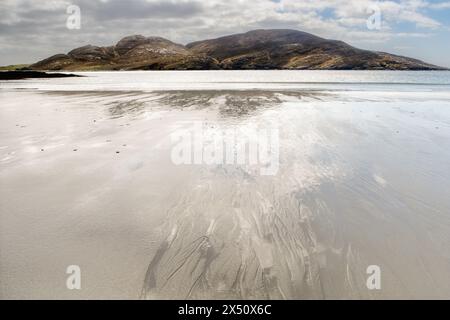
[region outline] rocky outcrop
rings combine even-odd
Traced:
[[[69,74],[55,73],[48,73],[36,71],[27,71],[23,70],[25,71],[0,71],[0,80],[17,80],[33,78],[58,78],[77,77],[81,77],[78,75]]]
[[[89,45],[72,50],[67,55],[74,60],[78,61],[93,62],[104,61],[108,61],[116,57],[116,53],[114,47],[101,47]]]
[[[278,30],[256,30],[241,34],[232,35],[214,39],[195,42],[184,46],[160,37],[147,37],[140,35],[129,36],[122,39],[114,46],[106,47],[101,47],[89,45],[72,50],[67,55],[63,54],[56,55],[35,64],[30,67],[35,70],[170,70],[252,69],[337,70],[440,70],[445,69],[418,60],[386,53],[363,50],[351,46],[341,41],[324,39],[308,33],[295,30]]]

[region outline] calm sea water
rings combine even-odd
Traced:
[[[87,77],[84,78],[46,79],[38,79],[22,81],[11,81],[1,83],[2,88],[36,88],[42,90],[97,90],[101,91],[130,90],[135,91],[168,90],[235,89],[310,89],[331,90],[338,89],[367,91],[382,88],[389,91],[394,90],[431,90],[447,90],[450,83],[450,72],[438,71],[423,72],[369,71],[177,71],[137,71],[133,72],[80,72],[76,73]]]
[[[258,71],[210,71],[206,72],[108,72],[82,73],[83,78],[41,79],[0,82],[0,298],[63,298],[76,299],[115,298],[178,299],[215,298],[256,299],[351,298],[450,298],[450,88],[450,72]],[[199,126],[213,136],[235,132],[235,146],[253,127],[272,132],[277,155],[270,164],[276,164],[276,170],[267,175],[261,174],[261,168],[247,163],[178,163],[174,159],[174,136],[179,137]],[[82,290],[68,290],[66,268],[72,264],[81,268]],[[381,288],[376,290],[367,285],[369,266],[379,266]],[[207,139],[200,142],[200,147],[208,146]],[[260,141],[252,136],[249,141]]]

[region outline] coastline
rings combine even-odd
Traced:
[[[77,77],[81,77],[83,76],[67,73],[59,73],[38,71],[24,70],[16,70],[12,71],[0,71],[0,80],[20,80],[24,79],[43,78],[62,78]]]

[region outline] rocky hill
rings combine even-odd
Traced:
[[[438,70],[445,69],[418,60],[386,53],[363,50],[351,46],[341,41],[330,40],[318,37],[308,33],[294,30],[257,30],[244,33],[191,43],[184,46],[159,37],[146,37],[139,35],[125,37],[115,45],[108,47],[101,47],[89,45],[75,49],[66,54],[58,54],[29,66],[34,70],[68,70],[72,71],[93,70],[200,70],[223,69],[235,70],[252,69],[257,70],[261,69],[326,70]]]

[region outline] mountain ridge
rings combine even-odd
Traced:
[[[29,69],[52,71],[129,70],[279,70],[440,70],[446,69],[420,60],[382,52],[359,49],[341,41],[322,38],[302,31],[287,29],[260,29],[243,33],[229,35],[217,38],[197,41],[184,45],[176,43],[162,37],[135,35],[124,37],[114,45],[105,47],[88,45],[74,49],[66,54],[57,54],[31,65]]]

